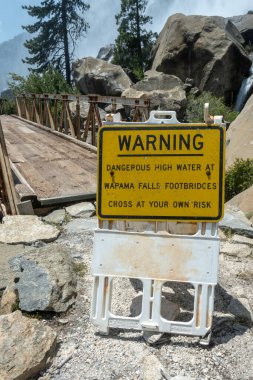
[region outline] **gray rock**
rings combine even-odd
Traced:
[[[160,362],[156,357],[155,355],[148,355],[143,358],[142,369],[142,377],[141,375],[142,380],[163,380],[164,378],[162,374],[162,366]]]
[[[83,218],[85,219],[79,218],[74,220],[70,222],[64,227],[64,231],[68,234],[81,234],[85,232],[83,231],[91,231],[93,232],[98,226],[97,218],[93,217],[95,218]]]
[[[55,351],[56,345],[56,333],[52,329],[41,322],[35,319],[23,317],[20,311],[17,311],[11,314],[0,316],[0,376],[1,380],[26,380],[30,379],[34,376],[38,375],[40,371],[44,370]]]
[[[75,82],[76,87],[80,90],[82,94],[95,94],[113,96],[120,96],[123,91],[131,86],[132,82],[124,71],[120,66],[114,65],[110,63],[103,60],[90,57],[80,59],[73,63],[73,68],[72,75]]]
[[[12,281],[14,276],[9,266],[9,259],[23,253],[28,252],[33,248],[21,245],[15,245],[1,244],[0,242],[0,291],[5,289],[7,287],[8,283]]]
[[[93,204],[89,202],[83,202],[67,207],[66,206],[66,210],[72,217],[85,216],[89,217],[95,214],[95,208]]]
[[[184,82],[188,76],[194,79],[194,84],[202,91],[209,91],[218,96],[225,96],[226,100],[230,101],[232,94],[236,95],[240,87],[243,77],[247,75],[251,62],[241,44],[240,32],[231,23],[227,26],[227,21],[224,17],[188,16],[178,13],[169,17],[158,38],[157,43],[154,49],[154,57],[152,69],[179,77]]]
[[[122,93],[122,97],[137,98],[142,98],[149,99],[151,104],[151,109],[170,110],[176,111],[179,116],[183,115],[185,110],[186,102],[186,96],[184,88],[183,83],[179,78],[173,75],[168,75],[154,70],[146,71],[144,80],[138,82],[131,87],[127,89]]]
[[[220,253],[222,253],[226,254],[230,256],[243,257],[253,256],[253,248],[245,244],[241,244],[231,243],[228,241],[224,242],[221,242],[220,247]]]
[[[250,222],[246,217],[243,212],[239,210],[227,209],[225,212],[224,217],[220,223],[219,221],[219,228],[224,229],[228,228],[240,235],[246,236],[252,239],[253,235],[253,229]]]
[[[66,247],[58,245],[53,245],[49,248],[48,246],[39,248],[24,256],[18,256],[10,260],[11,267],[15,274],[16,289],[18,293],[20,309],[26,311],[45,311],[64,312],[75,302],[76,292],[76,275],[74,271],[73,264],[68,251]]]
[[[0,224],[0,243],[15,244],[30,244],[39,241],[50,242],[55,240],[59,236],[60,232],[56,227],[43,223],[37,216],[31,215],[16,215],[14,216],[7,216],[3,218],[3,224]]]
[[[63,209],[57,209],[59,210],[55,210],[43,218],[44,221],[48,223],[54,224],[58,224],[60,225],[64,222],[65,218],[65,210]]]

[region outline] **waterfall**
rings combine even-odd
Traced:
[[[247,78],[243,79],[240,89],[237,96],[235,107],[235,111],[240,112],[242,109],[247,99],[248,94],[251,89],[253,85],[253,63],[250,69],[250,76]]]

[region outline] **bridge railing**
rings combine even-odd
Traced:
[[[116,109],[122,106],[131,111],[131,121],[143,121],[148,120],[150,108],[150,101],[146,99],[129,98],[93,95],[51,94],[28,94],[22,95],[16,97],[17,115],[26,119],[48,127],[56,131],[64,133],[83,141],[90,143],[95,146],[97,145],[97,130],[102,126],[102,118],[99,111],[99,105],[111,105],[112,113],[116,112]],[[87,117],[83,117],[81,113],[82,104],[88,106],[88,112]]]

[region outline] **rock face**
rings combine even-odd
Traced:
[[[17,311],[11,314],[0,316],[0,376],[1,380],[23,380],[30,379],[41,371],[45,369],[48,360],[54,352],[56,345],[56,334],[50,327],[46,326],[41,322],[35,319],[23,317],[20,311]]]
[[[227,132],[226,164],[227,168],[233,164],[236,158],[240,158],[245,159],[249,158],[253,159],[253,131],[252,124],[253,102],[253,95],[251,95],[243,109],[235,120],[231,124]]]
[[[96,59],[91,57],[87,57],[89,58],[80,59],[76,61],[73,65],[73,69],[72,74],[74,80],[77,88],[81,91],[82,94],[95,94],[113,96],[120,96],[123,91],[127,88],[131,86],[132,82],[121,67],[110,63],[100,59]]]
[[[19,301],[19,309],[26,311],[47,311],[64,312],[74,303],[76,295],[76,277],[70,257],[66,248],[58,245],[54,245],[49,248],[42,247],[24,256],[18,256],[10,260],[10,264],[11,268],[15,274],[16,289],[18,293]]]
[[[108,62],[111,62],[113,58],[114,49],[115,45],[114,44],[110,44],[100,48],[100,49],[96,58],[104,60]]]
[[[134,84],[131,88],[125,90],[122,94],[123,97],[138,98],[143,98],[151,100],[151,109],[157,109],[158,107],[162,110],[173,110],[182,115],[184,111],[186,104],[186,95],[183,86],[183,82],[177,77],[173,75],[168,75],[154,70],[150,70],[145,73],[145,79]]]
[[[226,203],[226,205],[234,207],[238,207],[241,211],[243,211],[246,216],[250,219],[252,218],[252,223],[253,221],[253,184],[251,187],[240,193],[231,199]]]
[[[229,101],[236,95],[240,87],[242,79],[247,73],[251,65],[251,62],[242,46],[238,37],[238,32],[231,22],[227,27],[225,19],[221,17],[191,16],[186,16],[182,14],[175,14],[168,19],[158,38],[157,44],[154,51],[154,57],[152,69],[177,76],[184,82],[187,78],[193,78],[194,85],[205,91],[209,91],[218,96],[225,96],[225,99]]]

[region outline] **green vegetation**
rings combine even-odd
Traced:
[[[38,312],[23,312],[22,314],[24,315],[22,316],[32,319],[42,320],[42,315]]]
[[[11,99],[3,99],[1,104],[0,107],[0,113],[1,115],[8,114],[14,114],[16,113],[16,109],[15,100]]]
[[[37,20],[33,25],[22,26],[28,33],[35,34],[35,37],[26,41],[24,45],[27,48],[30,55],[25,58],[24,62],[35,67],[32,71],[40,73],[43,72],[51,65],[56,69],[65,73],[66,82],[71,85],[71,61],[73,58],[75,46],[80,37],[86,33],[89,26],[83,17],[84,12],[88,11],[89,7],[83,0],[43,0],[40,5],[32,6],[30,5],[21,7],[26,10],[30,16],[35,17]]]
[[[236,195],[250,187],[253,183],[253,159],[247,159],[245,160],[237,158],[234,164],[227,170],[225,180],[225,202],[232,198]]]
[[[187,101],[186,118],[187,122],[203,122],[204,103],[209,103],[210,107],[210,115],[222,115],[227,122],[231,122],[238,116],[238,112],[233,111],[230,107],[226,106],[222,98],[217,97],[213,95],[209,92],[203,92],[200,96],[195,96],[192,94],[188,95]]]
[[[145,12],[147,4],[147,0],[121,0],[121,6],[120,13],[115,16],[119,34],[115,41],[115,46],[113,63],[129,69],[134,73],[139,80],[143,78],[144,71],[150,66],[150,53],[155,41],[157,37],[157,34],[151,31],[147,31],[144,27],[147,23],[151,23],[153,19],[149,16],[145,16]]]
[[[87,267],[85,263],[81,262],[75,262],[73,263],[74,271],[79,277],[83,277],[87,272]]]
[[[56,69],[50,67],[42,73],[38,73],[32,72],[26,77],[20,76],[14,73],[9,74],[11,78],[8,83],[9,87],[15,95],[24,94],[39,93],[72,93],[73,91],[70,85],[66,81],[60,72]]]

